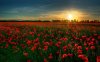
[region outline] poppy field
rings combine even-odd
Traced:
[[[7,24],[5,25],[0,25],[0,62],[97,62],[97,58],[100,54],[99,52],[100,46],[100,30],[89,30],[83,29],[76,31],[76,28],[72,29],[67,26],[66,29],[61,28],[49,27],[38,26],[30,25],[11,25]]]

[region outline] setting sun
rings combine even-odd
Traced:
[[[81,11],[75,10],[70,10],[72,11],[67,11],[65,14],[65,18],[70,21],[73,20],[80,20],[80,17],[82,17],[81,14],[82,14]]]
[[[73,15],[72,14],[68,14],[67,17],[68,20],[72,20],[73,19]]]

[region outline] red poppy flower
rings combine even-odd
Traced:
[[[67,46],[63,46],[63,49],[67,49]]]
[[[32,62],[29,58],[27,61],[28,62]]]
[[[64,53],[65,51],[66,53],[67,47],[68,46],[63,46]]]
[[[86,49],[86,51],[90,50],[87,48],[89,47],[84,48]]]
[[[78,58],[82,59],[84,62],[88,62],[88,59],[85,55],[81,54],[77,56],[79,57]]]
[[[60,48],[60,45],[57,43],[54,45],[59,48]]]
[[[82,50],[78,50],[77,52],[78,54],[82,54]]]
[[[97,62],[100,62],[100,56],[97,56]]]
[[[94,34],[94,36],[97,36],[99,34]]]
[[[32,43],[33,42],[29,40],[26,42],[29,47]]]
[[[67,54],[63,54],[62,57],[63,59],[67,57],[68,55]]]
[[[63,41],[67,41],[68,39],[67,38],[63,38]]]
[[[74,44],[75,47],[79,46],[77,45],[79,44]]]
[[[61,42],[60,41],[57,42],[60,46]]]
[[[58,55],[61,53],[58,51],[55,53]]]
[[[87,43],[84,42],[84,46],[87,46]]]
[[[36,48],[36,46],[33,46],[31,49],[33,52]]]
[[[8,48],[9,44],[7,43],[5,46],[5,48]]]
[[[82,46],[78,46],[77,49],[82,49]]]
[[[51,47],[53,44],[53,42],[51,41],[49,43]]]
[[[23,49],[27,47],[23,44],[20,45]]]
[[[100,34],[98,37],[99,41],[100,39]]]
[[[68,54],[69,57],[73,57],[73,54],[69,53]]]
[[[40,42],[39,41],[39,38],[37,38],[33,41],[36,43]]]
[[[44,46],[44,47],[45,52],[48,48],[48,46]]]
[[[33,32],[29,32],[30,35],[33,35],[35,33]]]
[[[44,45],[49,45],[49,42],[43,42]]]
[[[95,48],[95,46],[91,46],[90,49],[94,50]]]
[[[53,58],[52,53],[50,53],[48,58],[51,59]]]
[[[94,42],[92,41],[89,43],[92,45],[94,45]]]
[[[44,58],[44,62],[48,62],[46,58]]]
[[[27,57],[28,55],[28,53],[27,52],[23,52],[23,55]]]
[[[83,54],[79,54],[78,57],[79,58],[83,59],[84,57],[84,55]]]

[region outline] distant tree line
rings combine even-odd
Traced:
[[[100,23],[100,20],[81,20],[83,21],[79,21],[82,23]]]
[[[75,22],[82,23],[100,23],[100,20],[85,20],[79,21],[75,19],[73,20],[0,20],[0,22],[70,22],[77,23]]]

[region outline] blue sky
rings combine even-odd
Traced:
[[[75,11],[79,12],[81,16],[78,16],[79,19],[99,19],[100,17],[100,0],[0,0],[0,19],[35,19],[33,20],[38,19],[61,19],[65,18],[64,15],[71,11],[73,12]],[[75,14],[76,16],[79,14]]]

